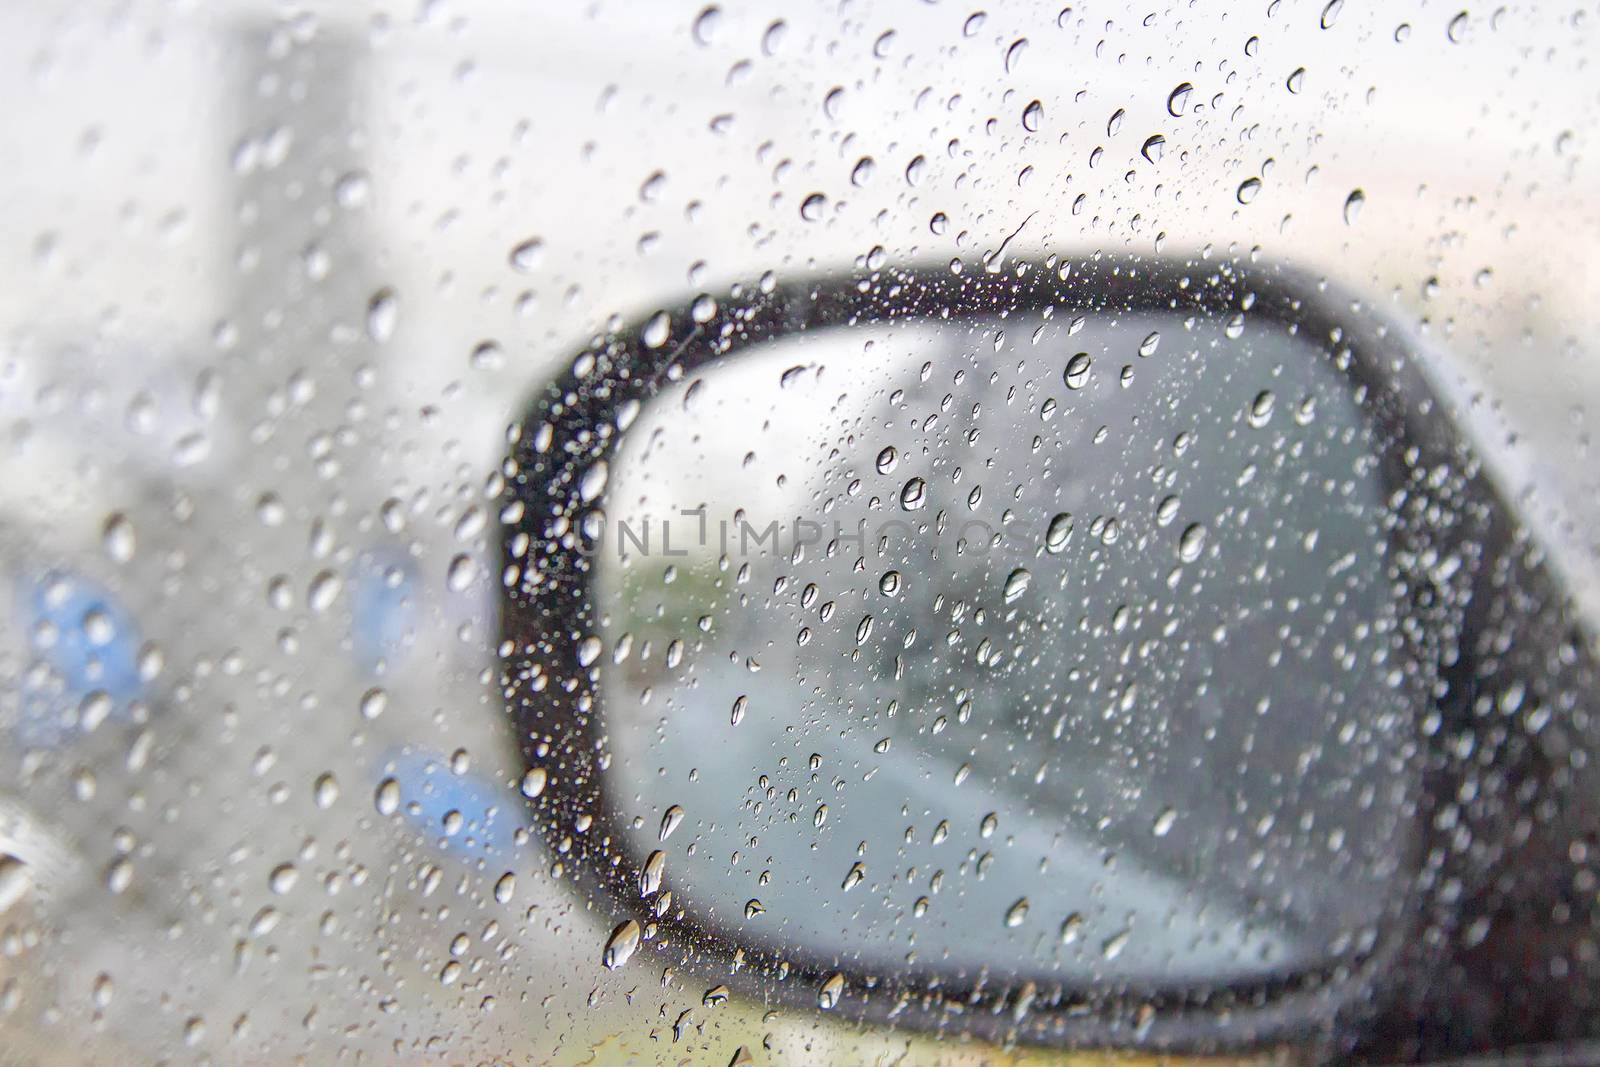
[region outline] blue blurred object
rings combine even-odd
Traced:
[[[352,644],[356,658],[367,671],[376,672],[381,664],[392,666],[404,658],[415,638],[415,626],[419,613],[417,597],[419,590],[415,565],[404,552],[396,548],[381,548],[362,555],[352,569]]]
[[[51,668],[46,678],[31,670],[25,672],[20,693],[21,718],[14,728],[22,744],[54,746],[65,742],[84,725],[79,714],[91,697],[101,694],[110,702],[107,718],[125,718],[132,703],[142,697],[145,687],[139,672],[140,635],[134,619],[109,590],[93,580],[60,568],[19,580],[17,594],[19,614],[31,654]]]
[[[516,847],[515,836],[523,810],[522,800],[514,791],[474,775],[453,773],[446,756],[414,749],[392,750],[381,766],[389,767],[401,790],[401,814],[433,843],[466,856],[505,856]],[[452,811],[461,815],[460,829],[451,834],[445,821]]]

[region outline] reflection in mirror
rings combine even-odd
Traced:
[[[904,970],[1150,986],[1261,979],[1350,960],[1370,948],[1397,905],[1410,847],[1412,708],[1385,532],[1380,446],[1347,378],[1322,350],[1272,325],[1152,313],[889,324],[795,335],[702,369],[644,410],[613,461],[595,591],[605,629],[601,692],[610,751],[608,797],[635,829],[631,849],[647,895],[667,889],[703,923],[797,956],[859,972]]]

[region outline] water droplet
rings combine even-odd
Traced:
[[[884,573],[880,578],[879,587],[882,594],[889,597],[897,596],[901,587],[902,577],[898,571],[891,570]]]
[[[391,777],[383,780],[376,789],[374,795],[374,801],[375,807],[379,814],[386,816],[394,814],[398,809],[401,797],[401,792],[397,780]]]
[[[1186,109],[1187,103],[1194,89],[1193,83],[1183,82],[1171,91],[1167,100],[1167,110],[1173,117],[1181,117]]]
[[[1004,69],[1006,73],[1012,73],[1020,62],[1021,58],[1027,47],[1029,41],[1025,38],[1018,38],[1008,48],[1004,58]]]
[[[1290,93],[1297,94],[1301,91],[1305,77],[1306,71],[1304,67],[1300,67],[1291,72],[1286,81],[1286,87]]]
[[[1131,930],[1124,930],[1110,937],[1102,944],[1101,951],[1102,957],[1108,961],[1116,959],[1126,947],[1131,936]]]
[[[1247,179],[1238,186],[1236,193],[1237,200],[1241,204],[1249,204],[1259,193],[1262,186],[1261,180],[1255,176]]]
[[[638,882],[641,897],[648,897],[659,891],[664,877],[666,854],[661,850],[655,850],[647,858],[640,871]]]
[[[1022,126],[1029,132],[1037,132],[1041,125],[1043,114],[1042,102],[1036,99],[1029,103],[1024,110],[1022,116]]]
[[[1174,808],[1167,808],[1158,815],[1152,826],[1152,834],[1157,837],[1166,837],[1176,821],[1177,813]]]
[[[342,580],[330,571],[322,571],[313,578],[308,589],[307,603],[314,612],[325,612],[330,608],[342,589]]]
[[[509,264],[516,270],[522,273],[532,273],[539,267],[543,257],[544,243],[541,238],[533,237],[519,243],[512,248],[508,257]]]
[[[1251,427],[1262,428],[1270,422],[1275,405],[1275,394],[1269,390],[1263,390],[1253,399],[1247,419]]]
[[[826,204],[826,198],[821,192],[814,192],[806,197],[801,203],[800,212],[802,219],[813,222],[818,221],[822,218]]]
[[[1164,152],[1166,140],[1163,134],[1155,134],[1146,139],[1141,148],[1141,154],[1151,163],[1159,162]]]
[[[830,1010],[837,1006],[843,995],[846,983],[842,973],[834,973],[823,982],[818,991],[818,1007],[823,1010]]]
[[[704,8],[696,17],[692,25],[692,34],[695,41],[702,46],[710,45],[715,39],[721,24],[722,13],[719,7],[712,5]]]
[[[1451,19],[1447,27],[1447,37],[1453,43],[1460,43],[1466,36],[1469,25],[1469,15],[1467,11],[1461,11]]]
[[[20,859],[8,853],[0,853],[0,915],[4,913],[16,904],[26,895],[32,884],[32,876],[29,866]]]
[[[1108,120],[1107,125],[1107,133],[1108,137],[1114,137],[1120,130],[1126,113],[1124,109],[1118,107],[1112,114]]]
[[[671,319],[666,311],[658,311],[648,320],[640,334],[640,338],[645,347],[652,350],[661,348],[667,341],[670,335]]]
[[[1064,384],[1071,390],[1080,390],[1087,384],[1092,362],[1091,357],[1085,352],[1078,352],[1069,359],[1063,376]]]
[[[515,893],[516,881],[514,873],[506,872],[496,881],[493,892],[495,900],[499,903],[506,904],[512,899]]]
[[[1331,28],[1338,16],[1343,6],[1343,0],[1329,0],[1322,12],[1320,20],[1321,28],[1325,30]]]
[[[602,955],[602,963],[605,968],[614,970],[624,965],[637,950],[642,932],[640,925],[636,920],[628,919],[614,928],[604,947]]]
[[[270,890],[276,895],[284,895],[292,891],[298,879],[298,869],[293,863],[284,863],[276,867],[270,872],[268,882]]]
[[[731,992],[728,986],[720,984],[706,990],[702,998],[702,1004],[709,1007],[718,1006],[726,1003],[731,996]]]
[[[855,862],[847,873],[841,884],[841,889],[847,891],[861,884],[865,876],[865,866],[860,862]]]
[[[1145,337],[1138,348],[1138,354],[1142,357],[1148,357],[1154,354],[1159,345],[1161,337],[1159,331],[1153,331]]]
[[[1207,527],[1201,523],[1193,523],[1186,527],[1180,536],[1179,547],[1179,558],[1185,562],[1192,562],[1199,558],[1205,546],[1207,535]]]
[[[576,653],[580,666],[588,667],[598,660],[603,649],[603,645],[600,638],[594,635],[590,635],[585,637],[578,642]]]
[[[919,184],[926,166],[925,156],[918,154],[908,164],[905,171],[905,176],[907,183],[914,186]]]
[[[1014,928],[1020,926],[1026,919],[1030,905],[1027,898],[1023,897],[1015,901],[1006,912],[1004,920],[1006,928]]]
[[[850,179],[853,186],[860,187],[865,186],[871,179],[877,166],[871,157],[861,157],[853,168]]]
[[[1352,191],[1347,197],[1343,206],[1343,218],[1346,224],[1353,225],[1359,216],[1366,199],[1364,192],[1359,188]]]
[[[744,914],[745,920],[752,920],[765,912],[765,908],[759,900],[760,899],[752,898],[745,905]]]
[[[388,341],[393,335],[397,326],[399,310],[397,294],[392,288],[385,288],[379,290],[370,297],[367,308],[366,325],[369,338],[374,342],[381,343]]]
[[[748,1048],[744,1046],[739,1046],[735,1051],[729,1062],[728,1067],[753,1067],[754,1063],[754,1059]]]
[[[1065,945],[1074,943],[1079,938],[1084,921],[1082,915],[1075,912],[1066,917],[1060,928],[1059,935],[1060,942]]]
[[[135,532],[132,523],[125,514],[118,512],[108,516],[103,528],[103,543],[108,556],[117,563],[127,563],[133,558],[136,548]]]
[[[1045,547],[1052,554],[1056,554],[1062,551],[1068,543],[1074,530],[1074,521],[1071,513],[1064,512],[1058,514],[1051,519],[1046,532]]]
[[[327,809],[337,802],[339,795],[339,788],[336,777],[331,773],[324,773],[315,780],[313,788],[313,799],[317,807],[321,809]]]
[[[1024,568],[1020,567],[1015,569],[1008,575],[1003,588],[1004,599],[1006,603],[1014,602],[1023,596],[1031,582],[1032,578],[1031,572]]]
[[[543,792],[548,782],[548,773],[543,767],[534,767],[526,771],[520,783],[520,790],[524,796],[531,799],[539,797]]]
[[[909,511],[920,510],[926,504],[926,482],[920,477],[913,477],[904,484],[900,493],[900,502],[903,509]]]
[[[685,809],[678,805],[672,805],[664,813],[660,824],[658,838],[659,842],[665,842],[684,820],[685,814]]]
[[[374,687],[367,690],[360,699],[358,704],[359,712],[364,719],[371,720],[375,719],[382,715],[387,708],[388,696],[387,691],[380,687]]]
[[[730,711],[730,725],[737,726],[744,718],[748,708],[749,700],[747,695],[740,694],[734,701]]]
[[[882,449],[876,457],[876,468],[880,474],[887,474],[892,472],[898,464],[898,455],[895,447],[889,446]]]

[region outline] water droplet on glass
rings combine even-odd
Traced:
[[[368,303],[366,319],[367,333],[371,340],[378,343],[387,342],[393,335],[397,326],[399,310],[397,295],[393,289],[385,288],[373,294]]]
[[[641,342],[649,349],[657,349],[663,346],[669,338],[671,323],[670,317],[666,311],[658,311],[647,321],[640,335]]]
[[[1060,942],[1065,945],[1074,943],[1080,936],[1084,920],[1080,913],[1071,913],[1063,922],[1060,928],[1059,935]]]
[[[379,814],[386,816],[394,814],[398,809],[401,797],[401,792],[397,780],[391,777],[383,780],[376,789],[374,795],[374,801],[375,807]]]
[[[845,979],[842,973],[834,973],[823,982],[818,991],[818,1007],[823,1010],[830,1010],[837,1006],[845,990]]]
[[[1360,189],[1355,189],[1347,197],[1343,206],[1343,218],[1346,224],[1353,225],[1359,216],[1365,202],[1365,193]]]
[[[1027,47],[1029,41],[1025,38],[1018,38],[1008,48],[1004,58],[1004,69],[1007,74],[1014,71]]]
[[[609,464],[604,460],[599,460],[589,466],[580,478],[579,487],[580,500],[585,503],[593,502],[603,493],[609,478]]]
[[[1142,357],[1148,357],[1154,354],[1159,345],[1161,337],[1159,331],[1152,331],[1143,340],[1138,349],[1138,354]]]
[[[1163,155],[1166,142],[1164,135],[1156,134],[1146,138],[1141,148],[1141,153],[1148,162],[1157,163]]]
[[[339,795],[339,789],[336,777],[331,773],[324,773],[317,778],[313,787],[313,799],[317,807],[321,809],[327,809],[337,802]]]
[[[1179,558],[1185,562],[1192,562],[1199,558],[1205,546],[1207,535],[1207,527],[1201,523],[1194,523],[1186,527],[1180,536],[1179,547]]]
[[[1027,569],[1019,567],[1013,570],[1008,576],[1004,584],[1003,591],[1004,599],[1007,604],[1014,602],[1023,596],[1032,580],[1032,575]]]
[[[1080,352],[1070,357],[1063,375],[1064,383],[1069,389],[1076,390],[1082,389],[1087,383],[1092,362],[1091,357],[1085,352]]]
[[[1331,28],[1338,16],[1343,6],[1343,0],[1329,0],[1322,12],[1320,20],[1321,28],[1325,30]]]
[[[813,222],[818,221],[823,217],[824,210],[826,203],[826,198],[821,192],[816,192],[807,196],[801,203],[800,212],[802,219]]]
[[[1177,816],[1176,810],[1172,808],[1167,808],[1158,815],[1152,826],[1152,834],[1157,837],[1165,837],[1173,827]]]
[[[1030,905],[1027,898],[1023,897],[1015,901],[1006,912],[1004,920],[1006,928],[1014,928],[1020,926],[1026,919]]]
[[[270,873],[268,882],[270,890],[275,894],[282,895],[289,893],[294,887],[298,879],[298,869],[293,863],[284,863],[274,868]]]
[[[1022,116],[1022,126],[1029,132],[1037,132],[1041,125],[1043,114],[1042,102],[1036,99],[1029,103],[1024,110]]]
[[[1286,81],[1286,87],[1290,93],[1297,94],[1301,91],[1306,73],[1305,67],[1301,67],[1294,70],[1288,77]]]
[[[358,703],[359,712],[364,719],[372,720],[381,716],[387,708],[388,696],[387,691],[380,687],[374,687],[369,689],[363,694]]]
[[[640,925],[636,920],[629,919],[614,928],[603,949],[602,962],[607,969],[614,970],[623,966],[638,948],[642,932]]]
[[[512,899],[515,893],[516,881],[514,873],[506,872],[496,881],[493,892],[495,900],[499,903],[506,904]]]
[[[906,482],[902,488],[899,499],[904,510],[913,511],[921,509],[926,504],[926,482],[920,477],[913,477]]]
[[[1186,109],[1187,103],[1194,89],[1193,84],[1184,81],[1171,91],[1167,100],[1167,110],[1173,117],[1181,117]]]
[[[588,667],[598,660],[603,649],[603,645],[600,638],[594,635],[589,635],[579,641],[577,647],[577,658],[580,666]]]
[[[712,5],[704,8],[696,17],[692,25],[692,34],[695,41],[702,46],[711,44],[715,39],[721,23],[722,13],[719,7]]]
[[[663,880],[666,857],[665,851],[655,850],[648,856],[640,871],[638,882],[641,897],[648,897],[659,891]]]
[[[752,898],[745,904],[744,915],[746,920],[754,919],[765,912],[765,908],[759,900],[760,899]]]
[[[865,866],[860,862],[855,862],[847,873],[841,884],[841,889],[847,891],[861,884],[865,876]]]
[[[1260,178],[1252,177],[1247,179],[1238,186],[1236,193],[1237,200],[1241,204],[1249,204],[1259,194],[1262,184]]]
[[[666,841],[682,822],[685,816],[685,809],[678,805],[673,805],[664,812],[659,829],[658,840],[662,842]]]
[[[29,866],[18,858],[8,853],[0,853],[0,914],[3,914],[17,903],[26,895],[32,884],[32,876]]]
[[[1467,11],[1461,11],[1450,20],[1447,27],[1447,37],[1453,43],[1460,43],[1466,36],[1469,24],[1469,15]]]
[[[734,701],[730,711],[730,725],[737,726],[744,718],[748,709],[749,699],[747,695],[740,694]]]
[[[894,470],[898,462],[898,455],[895,447],[889,446],[881,450],[876,457],[876,468],[880,474],[888,474]]]
[[[524,796],[531,799],[539,797],[543,792],[548,782],[548,773],[544,768],[534,767],[525,772],[520,784],[520,790]]]
[[[531,273],[537,269],[543,258],[544,243],[542,239],[535,237],[522,241],[513,247],[508,256],[508,261],[513,268],[522,273]]]
[[[103,528],[103,543],[108,556],[117,563],[126,563],[133,558],[136,548],[135,532],[132,523],[125,514],[118,512],[108,517]]]
[[[889,597],[897,596],[901,587],[902,577],[898,571],[891,570],[884,573],[880,578],[879,587],[882,594]]]
[[[1045,541],[1045,548],[1052,554],[1056,554],[1062,551],[1068,543],[1074,530],[1073,516],[1069,513],[1064,512],[1058,514],[1051,519],[1046,532]]]
[[[1252,402],[1248,417],[1249,424],[1255,428],[1262,428],[1270,422],[1275,405],[1275,394],[1269,390],[1265,390],[1257,394]]]
[[[1117,108],[1112,114],[1108,120],[1107,125],[1107,136],[1114,136],[1118,133],[1121,127],[1126,113],[1125,109]]]

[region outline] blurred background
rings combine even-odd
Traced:
[[[1600,184],[1594,6],[1274,3],[1175,5],[852,2],[802,4],[145,2],[40,4],[0,3],[0,339],[0,854],[0,1063],[560,1062],[723,1056],[768,1037],[775,1056],[889,1059],[918,1044],[702,1002],[705,983],[645,967],[605,973],[598,959],[612,917],[591,912],[520,833],[520,768],[495,682],[499,461],[521,400],[607,326],[763,275],[1004,255],[1178,252],[1292,262],[1382,307],[1429,344],[1437,375],[1586,598],[1600,594],[1590,408],[1600,393]]]

